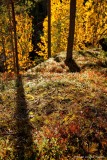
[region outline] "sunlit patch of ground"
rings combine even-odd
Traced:
[[[22,153],[24,158],[26,159],[49,160],[47,159],[55,160],[88,159],[88,160],[93,159],[98,160],[96,159],[107,160],[107,74],[106,57],[102,57],[99,51],[92,50],[94,51],[80,52],[82,53],[76,52],[74,54],[74,58],[77,63],[80,67],[81,71],[77,73],[70,73],[68,68],[64,65],[65,56],[59,56],[59,60],[53,58],[29,70],[21,77],[22,81],[21,88],[16,85],[15,79],[10,81],[6,80],[4,82],[1,78],[0,107],[0,156],[1,160],[15,159],[15,156],[19,158],[21,150],[21,143],[24,150]],[[18,107],[22,109],[18,110]]]

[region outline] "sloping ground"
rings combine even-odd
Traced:
[[[95,49],[82,52],[74,52],[74,58],[81,69],[81,73],[69,73],[68,67],[64,64],[65,56],[65,52],[62,52],[57,56],[48,60],[29,70],[23,75],[19,77],[19,79],[4,81],[1,80],[0,105],[0,160],[24,160],[22,159],[30,160],[81,160],[85,159],[88,160],[92,159],[96,160],[98,159],[103,160],[107,160],[107,62],[100,50],[96,50]]]

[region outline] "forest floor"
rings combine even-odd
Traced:
[[[18,78],[12,77],[5,77],[3,74],[0,79],[0,160],[84,160],[107,160],[107,58],[101,50],[95,49],[90,49],[86,51],[74,52],[74,58],[79,67],[81,68],[81,72],[70,73],[68,67],[64,63],[66,53],[62,52],[57,56],[48,60],[29,70]]]

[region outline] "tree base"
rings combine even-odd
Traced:
[[[80,72],[80,68],[73,59],[69,58],[70,59],[66,59],[65,62],[66,66],[70,67],[69,68],[69,71],[72,72]]]

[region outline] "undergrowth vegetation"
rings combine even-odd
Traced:
[[[32,160],[81,160],[85,159],[86,160],[106,160],[107,158],[107,58],[103,56],[100,50],[91,50],[79,52],[74,52],[74,57],[77,63],[81,69],[81,73],[72,73],[68,72],[68,68],[64,67],[64,58],[65,52],[61,52],[59,55],[59,61],[56,62],[57,58],[52,58],[27,71],[24,75],[21,75],[18,79],[11,73],[5,74],[7,73],[2,74],[0,81],[0,147],[0,160],[15,160],[19,159]]]

